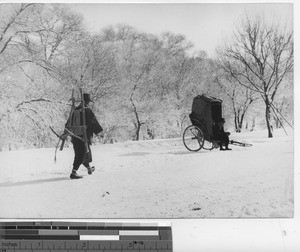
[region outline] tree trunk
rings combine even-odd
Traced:
[[[154,135],[153,131],[147,127],[147,134],[150,139],[154,139],[155,136]]]
[[[239,120],[239,116],[237,112],[236,111],[235,109],[234,111],[234,118],[235,132],[239,132],[238,124]]]
[[[136,141],[139,141],[140,130],[141,128],[141,124],[138,120],[136,130],[136,137],[135,135]]]
[[[235,114],[234,122],[235,126],[235,132],[238,132],[238,116]]]
[[[268,98],[266,96],[265,100],[265,104],[266,106],[265,115],[266,121],[268,132],[268,137],[271,138],[273,137],[273,133],[271,124],[270,123],[270,117],[271,119],[270,113],[271,109],[271,105]]]
[[[245,112],[242,112],[242,114],[239,119],[238,124],[238,131],[236,132],[240,133],[241,132],[244,120]]]
[[[139,140],[140,129],[142,124],[139,118],[138,112],[135,104],[132,98],[133,94],[133,92],[130,98],[130,101],[132,106],[134,115],[135,115],[136,121],[135,123],[134,121],[135,129],[136,129],[135,138],[136,141],[140,141]]]
[[[244,116],[242,115],[239,114],[241,113],[235,113],[235,121],[234,119],[235,125],[235,132],[240,133],[242,128],[243,122],[243,120]]]
[[[275,123],[275,127],[276,129],[281,128],[281,125],[279,119],[275,116],[274,115],[273,119]]]
[[[241,119],[238,124],[238,131],[236,132],[241,133],[242,125],[243,123]]]
[[[252,132],[255,128],[256,126],[255,117],[252,118],[252,123],[250,131]]]

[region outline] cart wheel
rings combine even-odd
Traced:
[[[213,142],[205,140],[202,148],[206,150],[211,150],[215,148],[215,144],[214,146]]]
[[[204,141],[204,137],[202,132],[197,126],[191,125],[186,128],[183,134],[183,142],[186,148],[190,151],[198,151],[203,147]]]

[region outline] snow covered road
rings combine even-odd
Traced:
[[[230,218],[285,217],[292,217],[294,209],[293,182],[294,177],[293,152],[293,135],[285,136],[282,131],[275,132],[275,137],[271,139],[266,138],[266,132],[255,132],[232,135],[231,139],[253,143],[252,147],[246,148],[231,146],[233,150],[221,152],[217,150],[210,151],[202,150],[196,153],[190,152],[183,146],[181,139],[156,140],[135,142],[129,142],[105,145],[100,144],[92,146],[93,160],[96,170],[93,175],[88,175],[84,167],[80,168],[78,173],[85,176],[81,180],[70,180],[69,175],[72,168],[73,152],[72,148],[65,148],[63,152],[58,152],[58,160],[55,165],[53,161],[54,149],[40,149],[6,152],[0,152],[1,165],[0,170],[0,218],[7,218]]]

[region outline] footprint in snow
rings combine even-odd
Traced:
[[[111,194],[108,192],[106,192],[102,194],[102,197],[106,197],[104,196],[109,195]]]
[[[192,208],[192,211],[200,211],[202,209],[199,207],[196,207]]]
[[[199,206],[200,205],[194,202],[193,204],[190,204],[189,209],[190,207],[192,211],[200,211],[201,209],[201,207]]]

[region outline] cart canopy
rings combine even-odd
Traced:
[[[222,117],[222,100],[217,99],[213,97],[209,97],[204,95],[198,95],[193,99],[192,108],[192,113],[190,114],[190,118],[192,122],[192,124],[197,126],[201,128],[204,132],[206,134],[210,137],[213,137],[212,127],[214,122],[219,121]]]

